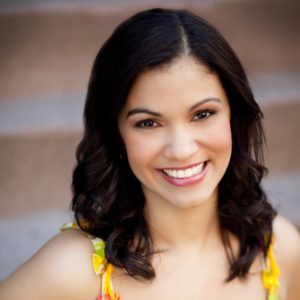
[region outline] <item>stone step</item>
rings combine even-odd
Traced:
[[[0,39],[2,43],[0,50],[0,101],[6,101],[36,98],[51,95],[63,95],[86,88],[91,65],[98,48],[120,22],[137,11],[146,8],[153,7],[153,1],[118,1],[113,10],[103,6],[82,6],[70,8],[57,6],[53,9],[47,6],[42,9],[12,10],[0,9]],[[211,5],[207,5],[208,1],[176,1],[177,5],[167,0],[162,5],[166,7],[181,7],[189,9],[205,17],[218,27],[225,35],[241,58],[248,71],[261,73],[262,72],[300,72],[300,41],[298,37],[300,2],[296,0],[284,1],[265,1],[254,0],[250,1],[213,1]],[[37,1],[30,1],[34,8]],[[126,3],[122,7],[119,3]],[[22,1],[14,1],[20,4]]]
[[[40,133],[22,134],[0,136],[0,218],[31,213],[38,213],[55,209],[68,209],[71,197],[70,187],[71,179],[71,174],[75,161],[75,149],[81,135],[78,131],[49,131]]]

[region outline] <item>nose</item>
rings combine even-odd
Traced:
[[[165,148],[165,155],[168,159],[173,160],[180,160],[182,161],[187,160],[195,154],[198,150],[198,145],[196,136],[187,128],[182,127],[178,127],[171,130],[168,134],[167,142]]]

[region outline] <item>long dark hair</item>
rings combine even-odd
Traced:
[[[232,156],[227,170],[219,185],[218,214],[222,230],[222,238],[230,266],[227,280],[246,276],[253,261],[260,251],[266,255],[272,234],[272,221],[276,213],[268,202],[260,183],[267,170],[263,165],[262,149],[264,137],[261,121],[262,113],[254,98],[242,65],[231,47],[218,31],[203,19],[185,10],[151,9],[136,14],[119,25],[97,54],[91,73],[84,112],[85,132],[76,152],[77,162],[73,175],[73,196],[72,207],[78,224],[89,234],[103,238],[106,242],[105,252],[108,260],[113,264],[124,269],[129,275],[139,278],[151,279],[156,275],[150,261],[153,254],[153,245],[144,214],[144,197],[139,182],[131,172],[117,125],[118,117],[125,103],[130,90],[138,76],[145,71],[167,65],[184,55],[189,55],[218,75],[230,101],[233,147]],[[237,254],[233,253],[229,240],[229,232],[238,237],[240,248]]]

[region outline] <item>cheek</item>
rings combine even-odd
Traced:
[[[232,144],[232,139],[230,127],[228,125],[228,128],[222,128],[224,129],[215,135],[217,135],[215,138],[215,144],[216,150],[227,152],[230,152],[231,154]]]
[[[142,166],[148,165],[153,162],[156,156],[159,152],[161,147],[161,144],[157,138],[145,137],[145,135],[139,134],[131,134],[129,135],[124,135],[124,142],[127,154],[128,162],[134,173],[139,172],[139,168]]]
[[[225,119],[221,122],[218,122],[208,133],[207,131],[209,144],[208,146],[214,153],[222,156],[222,158],[228,157],[228,160],[231,155],[232,147],[232,137],[231,132],[230,121]]]

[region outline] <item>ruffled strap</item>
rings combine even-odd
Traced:
[[[274,238],[273,238],[269,247],[265,261],[265,266],[262,275],[263,284],[264,288],[268,290],[269,292],[267,300],[278,300],[278,289],[280,285],[279,279],[280,275],[280,270],[274,254]]]
[[[114,270],[114,269],[113,265],[109,263],[106,268],[107,269],[103,272],[102,279],[102,296],[99,297],[95,300],[120,300],[120,297],[118,293],[114,293],[113,284],[112,285],[111,275]]]
[[[89,237],[92,243],[95,251],[92,256],[93,268],[95,275],[102,275],[102,291],[101,296],[96,297],[96,300],[119,300],[120,298],[119,293],[114,293],[113,288],[112,280],[111,279],[111,275],[114,269],[113,265],[106,260],[105,253],[105,242],[100,238],[94,238],[90,236]],[[79,230],[80,228],[77,223],[69,222],[60,227],[61,231],[71,229],[75,229]]]

